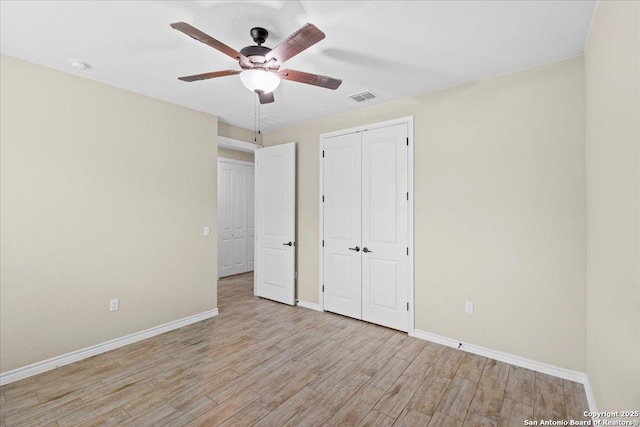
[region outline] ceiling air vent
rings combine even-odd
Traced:
[[[350,95],[349,98],[350,98],[357,102],[363,102],[372,99],[377,98],[377,95],[372,92],[368,90],[365,91]]]

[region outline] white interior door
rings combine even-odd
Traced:
[[[403,331],[408,331],[409,290],[408,285],[408,195],[407,168],[407,124],[400,124],[372,130],[362,133],[362,319],[371,322]]]
[[[295,305],[295,143],[288,143],[260,149],[255,151],[256,165],[255,175],[256,207],[255,213],[256,235],[256,260],[255,289],[256,295],[291,305]]]
[[[230,165],[219,161],[218,172],[218,237],[219,241],[218,248],[218,275],[222,277],[234,274],[232,265],[233,249],[233,186],[234,172],[232,168],[226,167]]]
[[[247,188],[248,186],[247,195],[248,206],[247,213],[247,267],[248,271],[253,271],[255,262],[255,194],[254,189],[255,177],[254,168],[249,168],[247,175]]]
[[[323,230],[324,306],[325,310],[352,317],[361,318],[361,214],[361,137],[359,132],[325,139],[323,147],[324,164],[323,183]]]
[[[247,206],[248,202],[247,185],[247,178],[246,167],[239,165],[230,165],[233,170],[233,185],[232,206],[233,228],[232,233],[233,249],[231,274],[239,274],[248,271],[247,262]]]
[[[220,277],[243,273],[253,269],[252,241],[254,232],[253,221],[253,166],[235,163],[225,159],[220,159],[218,169],[219,183],[218,187],[219,243],[218,260]]]

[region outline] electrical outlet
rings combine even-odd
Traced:
[[[119,308],[119,299],[114,299],[110,301],[110,311],[117,311]]]
[[[473,302],[466,301],[465,304],[465,312],[468,313],[472,314],[473,312]]]

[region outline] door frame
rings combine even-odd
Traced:
[[[255,163],[251,162],[233,159],[230,159],[222,157],[218,157],[218,164],[217,170],[219,174],[220,168],[220,163],[225,163],[253,167],[255,172]],[[217,191],[217,201],[216,205],[217,215],[217,230],[220,230],[220,220],[221,220],[219,199],[220,195],[220,182],[218,178],[216,193]],[[220,233],[217,233],[217,243],[216,241],[218,255],[217,258],[217,280],[221,279],[220,278],[219,258],[220,254]],[[254,201],[254,210],[255,208],[255,199]],[[254,192],[254,200],[255,198],[255,190]],[[255,187],[255,181],[254,184]]]
[[[408,332],[409,336],[414,336],[415,314],[415,287],[414,262],[415,258],[414,237],[414,122],[414,115],[399,118],[321,134],[319,138],[319,240],[319,283],[318,287],[319,297],[319,309],[324,312],[324,295],[323,290],[324,276],[323,265],[324,265],[322,241],[324,233],[323,200],[323,152],[325,139],[336,136],[391,126],[399,124],[406,124],[409,141],[409,146],[407,152],[407,177],[409,197],[408,210],[408,228],[409,264],[408,269],[409,285],[409,319]]]

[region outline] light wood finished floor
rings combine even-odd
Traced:
[[[219,284],[220,316],[36,376],[0,388],[1,427],[20,426],[129,425],[134,426],[316,426],[522,426],[524,419],[582,419],[581,414],[587,407],[584,390],[581,385],[407,336],[403,333],[336,315],[283,305],[253,297],[252,274],[247,274],[221,280]]]

